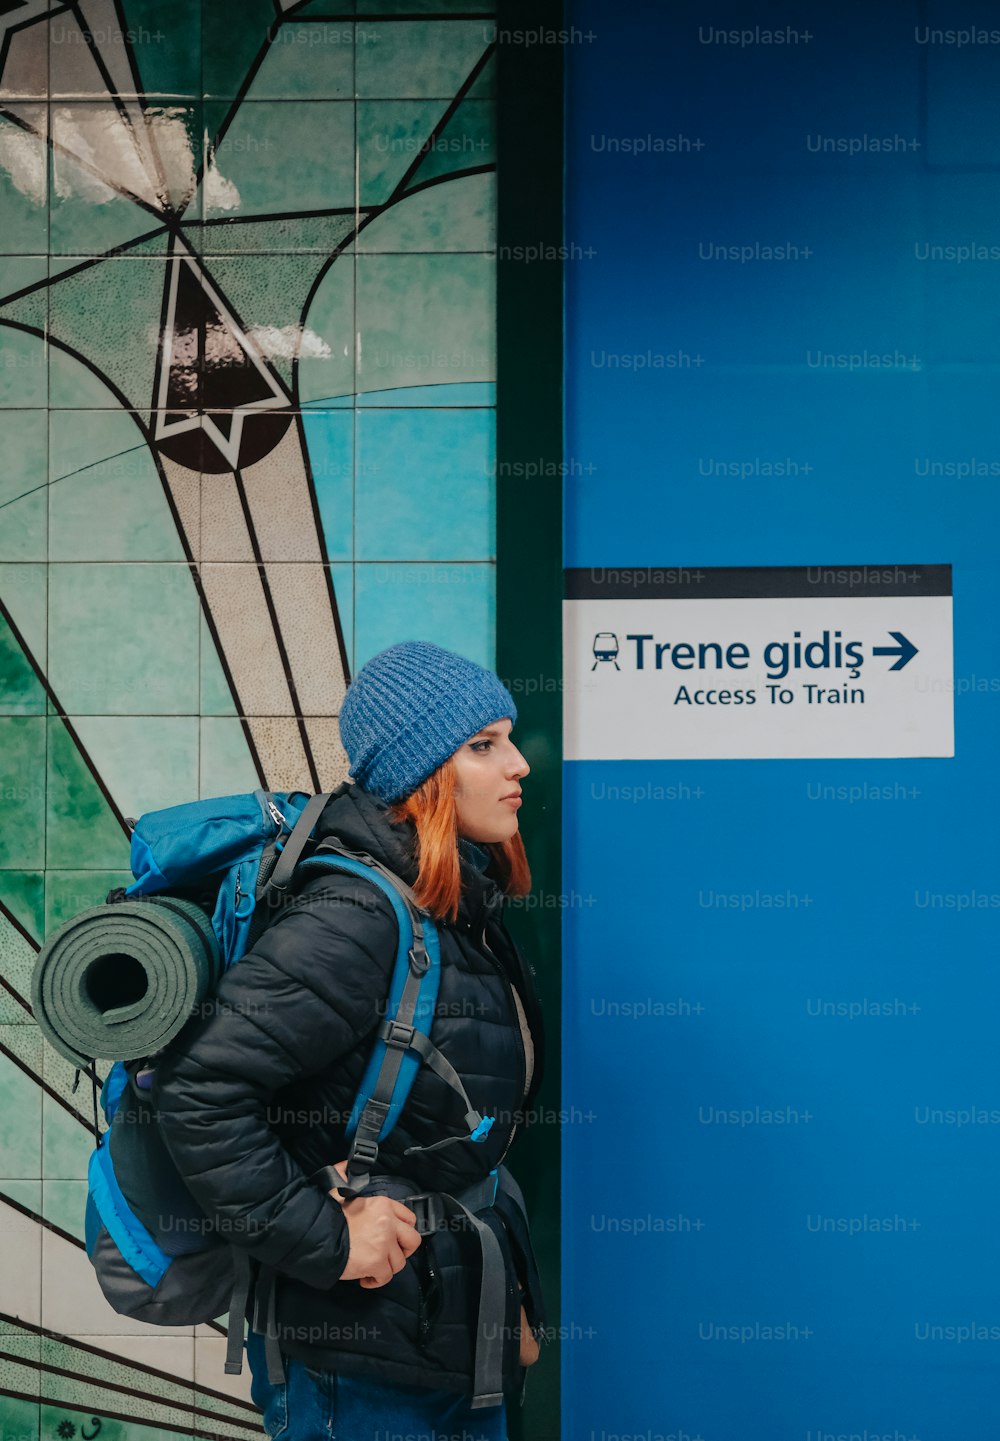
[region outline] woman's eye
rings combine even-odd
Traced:
[[[473,743],[472,748],[478,751],[480,746],[488,746],[492,744],[492,742],[488,740],[484,740],[477,743]]]

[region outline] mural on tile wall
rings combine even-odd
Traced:
[[[28,1006],[33,960],[44,935],[127,879],[127,816],[179,801],[252,788],[330,788],[347,773],[335,720],[347,681],[368,656],[397,639],[423,635],[492,666],[494,623],[494,287],[493,20],[467,1],[363,0],[344,8],[311,0],[18,0],[0,4],[0,747],[4,812],[0,849],[0,1412],[6,1440],[88,1441],[137,1435],[258,1436],[248,1379],[223,1374],[225,1317],[215,1325],[160,1330],[115,1315],[99,1293],[83,1249],[84,1179],[97,1125],[90,1092],[107,1063],[79,1074],[42,1039]]]

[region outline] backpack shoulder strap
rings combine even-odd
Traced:
[[[411,888],[375,859],[365,854],[348,852],[334,837],[323,841],[304,867],[331,866],[365,876],[376,884],[390,897],[399,924],[399,943],[385,1019],[379,1025],[373,1050],[345,1131],[352,1140],[347,1169],[347,1183],[329,1167],[320,1168],[311,1179],[321,1178],[328,1189],[336,1185],[348,1199],[368,1186],[381,1143],[395,1125],[421,1062],[425,1062],[462,1097],[469,1135],[452,1135],[425,1147],[408,1146],[405,1153],[437,1149],[458,1140],[484,1140],[495,1118],[481,1116],[472,1105],[459,1075],[429,1038],[440,979],[440,942],[434,919],[418,908]]]
[[[271,890],[286,892],[295,868],[302,856],[317,821],[332,793],[322,793],[312,796],[303,809],[283,846],[277,861],[261,891],[261,896]]]
[[[393,1024],[399,1022],[407,1036],[417,1029],[429,1034],[440,977],[438,936],[432,919],[420,913],[407,884],[367,854],[350,852],[332,837],[322,841],[314,854],[298,868],[300,873],[332,868],[354,874],[375,883],[391,901],[398,925],[398,946],[386,1013]],[[345,1130],[352,1141],[348,1165],[351,1194],[366,1187],[380,1144],[398,1119],[420,1063],[418,1055],[406,1055],[406,1047],[390,1043],[378,1036]]]

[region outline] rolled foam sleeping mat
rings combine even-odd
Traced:
[[[194,903],[174,898],[152,897],[91,908],[80,913],[55,932],[40,950],[32,978],[32,1003],[35,1020],[56,1050],[80,1067],[97,1058],[129,1060],[152,1055],[173,1039],[222,976],[221,952],[208,914]]]

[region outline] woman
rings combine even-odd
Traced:
[[[461,1097],[429,1064],[421,1064],[398,1122],[380,1144],[369,1191],[352,1197],[329,1184],[331,1163],[345,1177],[346,1127],[389,992],[399,933],[391,903],[372,882],[336,870],[310,878],[218,987],[214,1012],[197,1023],[184,1048],[157,1067],[155,1088],[162,1133],[185,1182],[225,1239],[244,1247],[262,1268],[248,1310],[252,1396],[270,1436],[289,1441],[369,1441],[421,1421],[425,1430],[471,1421],[482,1441],[505,1441],[507,1397],[523,1388],[544,1319],[538,1276],[516,1184],[490,1185],[540,1084],[543,1034],[532,970],[502,924],[504,899],[529,892],[530,874],[518,828],[520,782],[530,769],[510,738],[517,707],[496,674],[426,641],[393,645],[366,662],[346,692],[339,723],[352,777],[332,793],[313,832],[375,859],[403,880],[438,926],[442,974],[429,1038],[458,1074],[474,1110],[496,1118],[484,1138],[472,1142]],[[418,1230],[417,1210],[379,1190],[378,1177],[404,1177],[411,1191],[457,1196],[497,1191],[466,1225],[453,1210],[438,1228]],[[497,1315],[480,1312],[485,1230],[492,1254],[501,1256],[505,1292]],[[475,1389],[487,1354],[500,1384],[492,1396]],[[268,1357],[264,1329],[281,1355]]]

